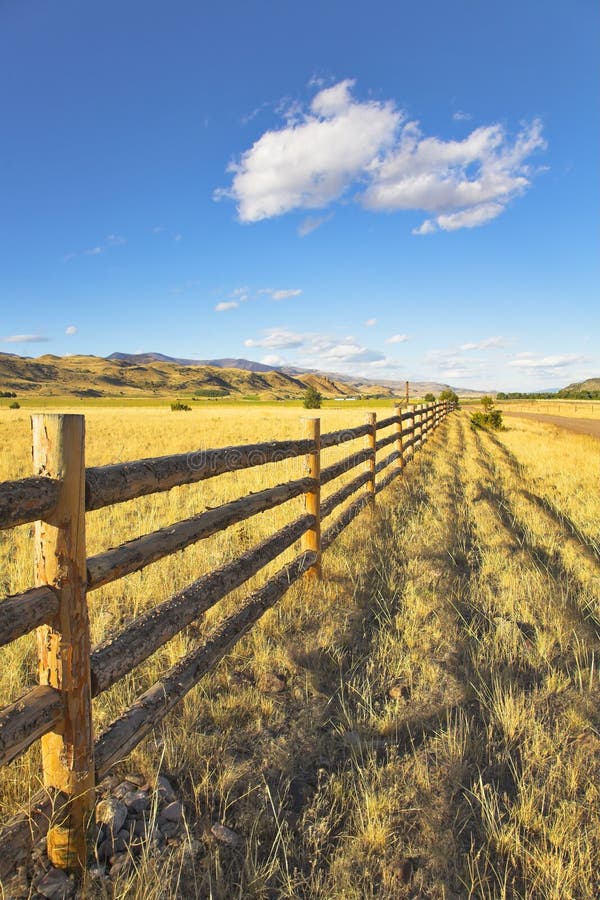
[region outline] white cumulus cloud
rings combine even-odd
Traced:
[[[298,122],[296,117],[282,129],[266,131],[238,161],[227,168],[233,175],[231,188],[215,192],[215,198],[232,197],[236,202],[241,222],[254,222],[298,209],[320,209],[339,198],[366,170],[381,152],[392,146],[402,115],[391,102],[356,102],[350,94],[354,81],[348,79],[316,94],[309,109]]]
[[[409,339],[408,335],[404,334],[396,334],[386,339],[385,343],[393,344],[407,342]]]
[[[277,354],[266,354],[260,361],[265,365],[274,366],[272,367],[277,367],[287,364],[284,358]]]
[[[215,199],[226,197],[235,199],[241,222],[254,222],[299,209],[323,209],[345,195],[374,211],[422,210],[434,214],[412,232],[419,235],[477,227],[497,217],[511,200],[529,188],[533,172],[527,160],[533,153],[546,147],[539,119],[523,127],[513,139],[499,123],[478,127],[460,141],[424,135],[417,122],[409,122],[393,101],[358,101],[353,95],[354,80],[347,79],[317,92],[306,111],[297,105],[281,111],[285,124],[280,129],[268,130],[227,169],[233,176],[230,188],[215,191]],[[322,223],[322,219],[306,219],[298,231],[303,236]],[[454,117],[464,121],[468,116],[458,111]]]
[[[320,358],[325,361],[334,362],[372,362],[384,359],[384,355],[378,351],[372,350],[355,343],[338,343],[330,346],[320,352]]]
[[[248,339],[243,343],[248,347],[283,348],[288,349],[302,347],[305,341],[304,336],[283,328],[273,328],[268,330],[263,338],[255,339]]]
[[[389,211],[421,209],[437,213],[437,217],[425,221],[415,233],[426,234],[437,228],[448,231],[481,225],[500,214],[511,199],[524,191],[530,184],[531,171],[526,161],[533,152],[545,147],[540,120],[536,120],[521,130],[512,143],[502,126],[498,124],[477,128],[462,141],[445,141],[435,137],[425,137],[416,123],[409,123],[404,126],[397,149],[372,166],[372,182],[362,198],[369,209]]]
[[[65,334],[69,336],[71,336],[77,334],[78,330],[76,326],[72,325],[69,325],[65,330]]]

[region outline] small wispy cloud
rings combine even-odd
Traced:
[[[276,289],[266,288],[257,290],[257,294],[270,295],[274,301],[279,301],[292,298],[302,294],[302,289]]]
[[[333,214],[317,217],[306,217],[298,227],[297,232],[300,237],[305,237],[319,228],[333,218]]]
[[[375,326],[377,322],[377,318],[371,318],[367,320],[364,323],[366,327],[371,327]]]
[[[63,256],[63,261],[68,262],[80,255],[89,256],[99,256],[109,249],[127,244],[127,239],[121,235],[114,233],[109,233],[102,241],[95,245],[78,252],[69,252]]]
[[[573,363],[581,362],[585,359],[582,355],[574,354],[558,354],[543,356],[539,356],[532,354],[519,354],[518,357],[507,362],[508,366],[526,371],[533,371],[537,372],[545,370],[552,370],[561,369]]]
[[[476,342],[470,342],[462,344],[459,349],[462,351],[468,351],[495,348],[499,348],[507,346],[507,339],[501,336],[492,336]]]
[[[458,110],[453,113],[452,117],[454,121],[468,121],[472,119],[471,114],[460,110]]]
[[[419,226],[412,229],[412,235],[426,235],[431,234],[436,232],[436,227],[432,220],[427,219]]]
[[[176,233],[173,238],[173,239],[175,242],[179,242],[183,239],[183,235],[180,233]]]
[[[272,102],[264,101],[247,114],[241,117],[240,120],[241,124],[244,125],[248,124],[258,116],[266,109],[272,106]]]
[[[215,307],[215,311],[222,312],[234,309],[239,307],[239,302],[233,300],[231,301],[224,301],[217,303]]]
[[[73,336],[73,335],[77,334],[78,330],[77,326],[71,325],[65,329],[65,334],[69,336]]]
[[[274,301],[278,301],[291,298],[296,297],[302,294],[302,289],[284,289],[282,290],[276,290],[271,293],[272,298]]]
[[[396,334],[386,339],[385,343],[391,344],[395,344],[407,342],[409,340],[409,336],[405,334]]]
[[[50,338],[41,334],[14,334],[16,335],[5,336],[2,340],[6,343],[14,344],[21,343],[41,343],[50,341]]]

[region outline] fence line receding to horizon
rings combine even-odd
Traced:
[[[41,414],[32,415],[34,476],[0,484],[0,530],[35,522],[35,587],[0,601],[0,647],[36,629],[40,683],[0,711],[0,765],[7,765],[40,739],[44,789],[33,797],[29,808],[0,829],[0,879],[21,862],[33,844],[46,834],[49,859],[57,867],[75,871],[84,867],[87,856],[86,827],[93,809],[95,787],[115,763],[123,759],[303,575],[322,578],[322,555],[364,507],[375,504],[377,495],[399,475],[409,459],[454,406],[446,401],[395,409],[395,414],[377,422],[375,413],[368,413],[366,424],[321,435],[319,418],[304,419],[304,438],[180,454],[96,467],[85,467],[85,420],[83,415]],[[224,566],[210,572],[128,623],[120,632],[91,647],[86,593],[134,572],[218,532],[300,495],[305,497],[305,513]],[[250,494],[139,537],[91,557],[86,557],[85,513],[238,470],[305,456],[306,475]],[[201,643],[168,670],[94,740],[91,700],[111,687],[201,615],[301,540],[300,552],[205,635]],[[321,465],[323,450],[363,438],[364,447],[325,467]],[[364,470],[322,501],[321,487],[362,464]],[[323,530],[322,523],[358,491],[358,496]],[[394,448],[379,460],[378,453],[386,447]],[[378,432],[392,428],[391,433],[378,439]]]

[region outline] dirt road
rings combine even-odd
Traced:
[[[556,416],[544,414],[521,412],[502,410],[503,415],[521,417],[535,420],[546,423],[555,425],[574,432],[586,434],[600,438],[600,420]]]

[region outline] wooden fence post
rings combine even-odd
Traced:
[[[94,768],[90,676],[90,638],[86,594],[85,471],[84,455],[85,421],[83,415],[37,414],[32,416],[34,475],[45,475],[61,481],[57,505],[47,520],[36,522],[35,557],[37,585],[49,584],[59,596],[59,611],[51,624],[40,626],[37,631],[40,683],[51,686],[62,692],[64,703],[63,720],[60,727],[41,738],[44,782],[46,787],[62,792],[67,798],[66,805],[56,811],[48,832],[48,855],[53,865],[62,869],[81,870],[86,864],[86,830],[94,802],[95,773]]]
[[[413,437],[412,456],[416,455],[418,444],[418,429],[417,412],[418,406],[414,402],[412,405],[412,421]]]
[[[404,468],[405,464],[402,431],[403,427],[402,418],[402,405],[395,405],[395,414],[398,418],[398,422],[395,425],[395,435],[396,433],[395,450],[399,454],[396,462],[396,468],[400,470]]]
[[[407,422],[406,429],[411,428],[411,434],[409,438],[411,442],[410,453],[411,458],[413,458],[416,452],[416,422],[414,404],[411,408],[410,406],[407,411],[411,413],[411,418]]]
[[[317,559],[314,565],[307,570],[307,574],[319,580],[322,576],[321,549],[320,492],[320,418],[308,418],[303,420],[304,426],[304,437],[315,442],[316,446],[315,452],[306,455],[306,474],[317,481],[317,486],[305,494],[305,506],[307,514],[315,516],[316,521],[315,526],[304,534],[302,540],[302,550],[316,553]]]
[[[376,491],[375,475],[376,457],[376,412],[371,412],[367,414],[366,423],[371,426],[371,431],[365,436],[365,447],[372,450],[372,456],[366,460],[365,466],[370,475],[370,479],[367,483],[367,491],[371,503],[375,503]]]
[[[419,424],[418,425],[418,441],[416,446],[420,450],[422,446],[424,441],[423,407],[425,406],[422,404],[417,404],[415,407],[416,416],[418,416],[418,422],[415,416],[415,425]]]

